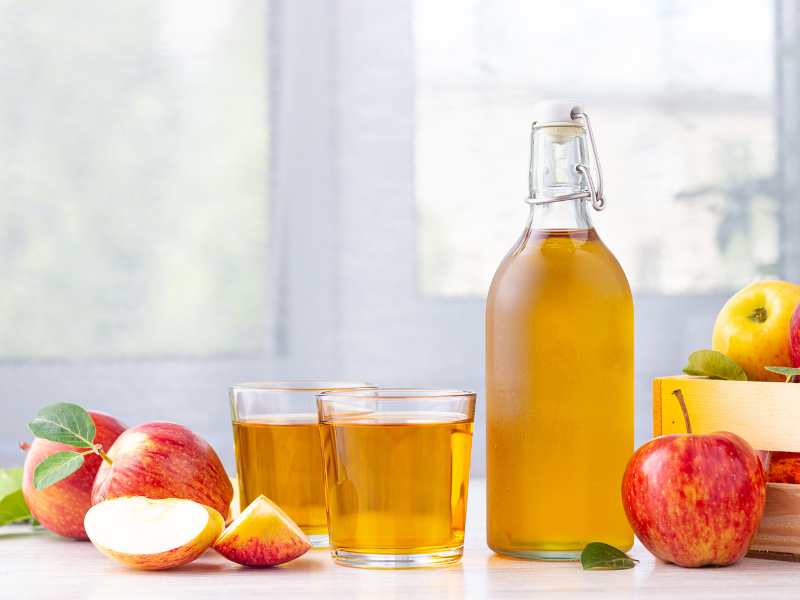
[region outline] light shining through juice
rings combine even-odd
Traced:
[[[235,451],[240,492],[240,502],[242,510],[261,493],[281,507],[303,530],[308,535],[327,535],[327,530],[319,431],[316,414],[271,414],[233,423]]]
[[[331,546],[340,550],[363,553],[422,554],[463,546],[473,424],[462,415],[454,414],[385,412],[372,413],[367,417],[338,417],[321,425],[321,434],[328,501]]]
[[[487,466],[488,542],[494,551],[531,558],[563,558],[579,553],[588,542],[601,541],[627,550],[634,541],[621,504],[620,489],[623,472],[633,449],[633,305],[627,281],[615,258],[592,229],[533,231],[504,260],[495,276],[487,303]]]

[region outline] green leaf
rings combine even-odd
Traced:
[[[30,520],[32,516],[25,502],[23,494],[21,489],[4,496],[0,501],[0,526],[16,522]]]
[[[800,377],[800,368],[788,367],[772,366],[768,366],[764,369],[782,375],[786,377],[786,382],[791,384],[793,377]]]
[[[36,417],[29,425],[30,430],[38,437],[76,447],[87,448],[92,447],[96,431],[95,425],[90,415],[80,406],[68,403],[58,403],[42,408]]]
[[[0,471],[0,498],[18,490],[21,489],[23,472],[22,468],[2,468]]]
[[[34,472],[33,482],[35,487],[40,490],[45,488],[67,477],[79,469],[84,464],[84,458],[81,454],[71,451],[62,451],[51,455],[40,462],[37,466]]]
[[[5,469],[0,469],[0,526],[10,523],[32,519],[32,516],[26,505],[21,489],[22,483],[22,468],[7,468]]]
[[[584,549],[581,555],[581,563],[584,570],[620,570],[633,568],[639,560],[632,558],[620,550],[607,544],[599,542],[590,542]]]
[[[747,381],[747,376],[744,370],[735,362],[724,354],[720,352],[712,350],[699,350],[690,354],[686,367],[684,367],[683,372],[689,375],[703,376],[715,379]]]

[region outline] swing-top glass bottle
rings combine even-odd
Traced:
[[[531,135],[531,159],[529,186],[530,213],[522,235],[498,267],[488,296],[486,314],[487,453],[487,543],[496,552],[520,557],[551,560],[576,560],[587,543],[598,540],[627,550],[634,540],[621,504],[620,487],[624,469],[633,447],[633,306],[628,282],[617,260],[597,235],[590,218],[590,207],[604,208],[602,177],[588,117],[575,103],[551,102],[538,104]],[[595,161],[596,176],[589,169],[588,136]]]

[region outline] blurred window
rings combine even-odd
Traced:
[[[526,219],[528,140],[532,105],[539,99],[568,96],[583,103],[592,117],[605,177],[608,206],[603,214],[592,214],[602,237],[620,259],[635,291],[668,294],[695,294],[734,290],[757,276],[777,276],[780,257],[778,201],[773,179],[776,169],[774,94],[774,7],[771,2],[679,1],[656,0],[537,2],[472,0],[468,2],[416,2],[414,15],[416,75],[416,199],[420,222],[421,285],[425,293],[444,296],[485,294],[495,269],[520,232]]]
[[[0,7],[0,75],[4,83],[0,101],[0,190],[0,262],[3,266],[0,300],[0,359],[116,357],[160,355],[200,355],[257,352],[263,345],[270,315],[267,275],[269,233],[268,164],[267,8],[264,3],[239,0],[113,2],[87,1],[4,2]]]

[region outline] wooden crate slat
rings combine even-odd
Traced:
[[[755,449],[800,452],[800,384],[726,381],[677,376],[654,379],[653,392],[654,435],[685,432],[683,416],[678,402],[671,392],[676,389],[682,390],[695,433],[709,433],[715,431],[730,431],[746,439]]]
[[[800,485],[768,483],[765,511],[757,533],[750,545],[750,552],[763,552],[800,555]]]
[[[684,418],[679,404],[672,391],[679,388],[684,396],[694,432],[730,431],[744,438],[757,450],[771,450],[800,452],[800,384],[719,381],[683,376],[655,378],[653,384],[653,435],[685,433]],[[800,560],[800,485],[769,483],[767,487],[767,497],[764,516],[750,546],[749,555],[766,558]]]

